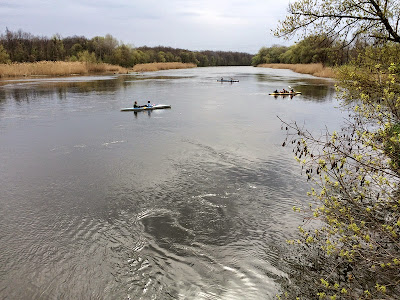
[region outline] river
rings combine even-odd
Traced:
[[[277,280],[282,275],[282,257],[286,239],[292,237],[303,219],[291,209],[296,203],[310,201],[306,195],[309,187],[298,166],[289,147],[282,147],[285,133],[277,116],[288,121],[297,121],[316,133],[327,127],[337,129],[342,121],[332,81],[290,71],[247,67],[214,67],[120,75],[55,78],[31,78],[0,81],[0,299],[273,299],[279,287]],[[120,108],[132,106],[135,100],[141,103],[171,104],[171,109],[135,113],[121,112]],[[293,97],[272,97],[268,93],[290,86],[304,94]],[[221,77],[239,79],[237,83],[216,82]]]

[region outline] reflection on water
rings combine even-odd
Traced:
[[[290,209],[295,204],[306,201],[307,182],[302,177],[289,149],[281,147],[283,136],[277,115],[285,119],[302,121],[312,129],[340,126],[340,119],[333,100],[334,89],[330,81],[318,81],[313,77],[282,70],[274,70],[245,67],[228,67],[162,71],[153,73],[112,76],[54,78],[2,81],[0,88],[0,252],[0,298],[27,299],[272,299],[277,291],[277,279],[282,276],[281,247],[294,233],[302,219]],[[120,112],[120,108],[130,106],[136,100],[140,103],[170,104],[172,109],[137,112]],[[267,94],[279,87],[291,86],[304,94],[291,98],[275,98]],[[234,84],[221,84],[215,81],[221,77],[232,77],[241,81]]]
[[[4,96],[4,98],[11,98],[17,101],[27,101],[55,95],[60,99],[65,99],[67,91],[71,93],[76,93],[83,94],[95,92],[109,92],[116,91],[125,85],[126,85],[126,81],[124,80],[124,76],[118,76],[114,77],[108,76],[100,79],[95,77],[91,80],[91,77],[84,77],[86,81],[82,81],[82,77],[74,77],[51,79],[43,79],[24,81],[12,80],[6,81],[0,81],[1,92]],[[76,78],[76,82],[70,79]]]
[[[335,96],[334,81],[329,79],[318,78],[310,75],[298,74],[288,70],[282,74],[282,70],[268,69],[268,73],[260,73],[256,74],[257,80],[262,83],[264,82],[268,84],[274,83],[275,87],[269,91],[271,94],[275,89],[279,91],[283,89],[289,90],[291,89],[303,93],[300,95],[287,95],[273,96],[276,98],[283,98],[292,99],[297,96],[302,98],[303,101],[313,101],[318,102],[333,101]],[[286,86],[281,83],[287,84]]]
[[[293,81],[292,85],[296,91],[301,91],[303,96],[306,101],[313,101],[320,102],[329,101],[333,101],[335,97],[334,81],[326,79],[317,79],[313,78],[306,81],[301,81],[299,80]]]

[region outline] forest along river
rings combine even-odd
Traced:
[[[282,147],[285,133],[277,116],[288,121],[295,121],[318,133],[326,127],[338,130],[342,121],[332,81],[295,73],[291,71],[246,67],[216,67],[109,76],[0,80],[0,299],[272,299],[278,290],[277,278],[285,275],[282,271],[283,246],[286,240],[294,235],[303,219],[290,209],[299,202],[310,202],[306,194],[309,188],[290,147]],[[136,99],[140,103],[171,104],[171,109],[135,113],[121,112],[121,108],[131,106]],[[304,94],[293,97],[272,97],[267,93],[290,86]],[[221,77],[239,79],[238,83],[217,83]]]

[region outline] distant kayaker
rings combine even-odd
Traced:
[[[152,107],[152,105],[150,101],[150,99],[147,104],[147,107]]]
[[[139,108],[138,103],[137,105],[137,101],[135,101],[133,107],[135,108]]]
[[[275,93],[279,93],[277,89],[273,92]]]

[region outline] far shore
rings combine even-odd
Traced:
[[[41,62],[27,63],[22,63],[0,64],[0,78],[35,76],[63,76],[78,75],[101,74],[107,73],[118,74],[125,74],[129,72],[129,70],[119,66],[103,63],[70,62],[58,61],[39,61]]]
[[[0,64],[0,78],[34,77],[37,76],[68,76],[81,75],[104,74],[126,74],[130,72],[147,72],[172,69],[177,69],[194,68],[198,65],[191,63],[170,62],[164,63],[154,63],[138,64],[131,68],[125,68],[120,66],[103,63],[73,62],[55,61],[39,61],[41,62],[25,63],[20,63]]]
[[[333,68],[328,67],[324,67],[321,63],[307,64],[279,64],[275,63],[277,64],[261,64],[256,66],[259,67],[267,68],[280,69],[289,69],[295,72],[305,74],[309,74],[318,77],[331,78],[335,78],[335,72]]]
[[[149,72],[162,70],[175,69],[180,69],[193,68],[197,67],[197,65],[192,63],[170,62],[166,62],[164,63],[154,63],[138,64],[133,67],[133,71],[136,72]]]
[[[196,68],[197,64],[189,63],[173,62],[137,64],[132,68],[128,69],[120,66],[103,63],[72,62],[56,61],[41,61],[32,63],[22,63],[0,64],[0,78],[9,78],[33,76],[63,76],[80,75],[103,74],[126,74],[130,72],[151,72],[163,70],[176,69]],[[325,67],[321,64],[261,64],[256,67],[280,69],[289,69],[295,72],[300,73],[313,75],[318,77],[335,78],[335,72],[333,68]]]

